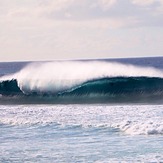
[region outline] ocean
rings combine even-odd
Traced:
[[[0,62],[0,162],[5,163],[18,163],[23,162],[27,163],[34,162],[43,163],[47,162],[58,163],[84,163],[137,162],[145,162],[154,163],[163,162],[163,57],[153,57],[149,58],[136,58],[114,59],[78,60],[57,61],[35,62]]]

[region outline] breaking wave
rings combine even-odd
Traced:
[[[78,61],[57,62],[35,63],[30,64],[19,72],[8,76],[4,76],[0,78],[0,92],[1,96],[0,98],[1,102],[5,102],[16,101],[22,103],[90,103],[96,103],[119,102],[144,102],[161,101],[163,96],[163,72],[160,70],[152,68],[138,67],[130,65],[126,65],[117,63],[106,62],[100,61],[84,61],[86,62]]]

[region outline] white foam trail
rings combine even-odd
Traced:
[[[43,105],[39,105],[9,106],[5,105],[0,107],[0,124],[23,125],[46,124],[56,123],[62,126],[81,126],[84,128],[95,127],[100,128],[107,127],[116,128],[128,135],[163,135],[163,105],[127,105],[129,106],[123,105],[119,106],[101,105],[47,105],[49,106]]]
[[[11,76],[9,76],[1,78],[1,80],[14,78],[18,80],[18,84],[21,90],[25,93],[32,92],[30,91],[45,92],[56,92],[71,88],[89,80],[102,78],[109,77],[115,77],[119,76],[128,77],[132,77],[130,76],[137,77],[143,76],[150,77],[163,77],[163,72],[160,70],[154,68],[148,67],[147,68],[143,67],[139,67],[131,65],[127,65],[113,62],[95,61],[89,61],[85,62],[79,61],[64,61],[60,62],[52,62],[36,63],[32,63],[30,64],[19,72]]]
[[[127,134],[132,135],[152,135],[163,134],[163,123],[161,122],[155,121],[157,122],[153,122],[152,118],[151,116],[151,120],[146,121],[148,122],[131,121],[126,121],[126,120],[121,123],[117,125],[115,125],[113,126],[119,128]]]

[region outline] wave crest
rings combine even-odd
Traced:
[[[163,77],[163,72],[159,70],[152,68],[148,68],[138,67],[131,65],[123,65],[125,64],[97,61],[89,61],[85,62],[79,61],[67,61],[63,62],[56,62],[38,63],[34,63],[30,64],[22,70],[16,74],[15,73],[15,77],[18,81],[18,84],[20,88],[23,92],[28,94],[28,92],[35,91],[39,92],[46,91],[50,92],[50,91],[54,92],[63,91],[71,88],[75,86],[80,85],[85,82],[92,80],[97,79],[112,77],[119,77],[117,76],[126,77],[139,77],[143,76],[152,77]]]
[[[85,97],[83,101],[88,100],[87,97],[90,99],[100,101],[108,101],[111,99],[117,99],[121,97],[123,102],[124,96],[127,100],[131,99],[129,97],[135,98],[138,96],[145,98],[150,97],[160,98],[160,100],[163,95],[163,72],[160,70],[152,68],[138,67],[130,65],[100,61],[84,61],[86,62],[78,61],[67,61],[63,62],[56,62],[34,63],[30,64],[19,72],[15,74],[9,76],[5,76],[1,78],[0,89],[0,93],[3,95],[40,96],[52,96],[56,98],[67,97],[72,100],[72,96],[76,98]]]

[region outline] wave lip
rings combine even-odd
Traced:
[[[28,92],[28,94],[24,93],[19,87],[16,79],[3,81],[0,84],[0,93],[1,95],[0,100],[2,103],[6,101],[16,102],[23,103],[98,103],[121,102],[161,102],[163,98],[163,79],[161,78],[138,77],[114,77],[112,78],[106,78],[95,80],[88,81],[83,83],[82,84],[63,91],[62,89],[57,92],[49,91],[45,91],[39,90],[38,92],[34,90],[35,91]]]
[[[51,92],[56,93],[70,89],[89,81],[103,79],[103,78],[122,77],[159,77],[163,77],[163,72],[160,70],[154,68],[148,67],[139,67],[131,65],[127,65],[113,62],[95,61],[84,61],[86,62],[78,61],[66,61],[58,62],[60,61],[56,62],[34,63],[30,64],[19,72],[15,74],[13,78],[17,79],[19,88],[26,94],[30,93],[31,91],[36,92]]]
[[[123,64],[100,61],[89,61],[85,62],[79,61],[66,61],[64,62],[54,62],[36,63],[30,64],[19,72],[16,73],[9,76],[4,76],[0,78],[0,102],[16,100],[23,103],[81,103],[97,103],[120,102],[135,102],[137,101],[142,102],[157,101],[161,102],[163,97],[163,71],[152,68],[138,67],[130,65],[123,65]]]
[[[3,95],[7,95],[5,96],[10,95],[10,96],[13,95],[22,95],[23,94],[19,87],[18,86],[17,80],[13,79],[11,80],[7,80],[0,82],[0,94]]]
[[[103,95],[111,94],[116,96],[119,95],[124,95],[124,96],[128,94],[133,95],[137,93],[142,94],[151,94],[149,93],[158,94],[162,94],[163,92],[163,80],[162,78],[158,78],[140,77],[114,77],[110,78],[106,78],[94,80],[83,83],[83,84],[66,91],[62,92],[62,94],[75,94],[79,95],[92,93],[99,94],[105,94]]]

